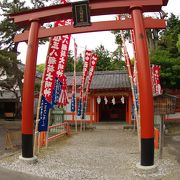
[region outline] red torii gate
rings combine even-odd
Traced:
[[[160,20],[147,18],[143,19],[143,12],[156,12],[161,10],[161,7],[167,5],[168,0],[90,0],[90,12],[91,16],[113,14],[121,14],[128,13],[132,15],[132,19],[126,19],[123,21],[112,21],[92,23],[92,26],[75,28],[72,26],[58,27],[47,29],[40,28],[40,25],[47,22],[51,22],[64,19],[72,19],[72,9],[71,4],[58,5],[37,9],[16,14],[11,14],[11,17],[18,26],[30,26],[30,30],[15,36],[15,42],[26,41],[28,40],[28,45],[25,70],[24,75],[23,97],[22,108],[22,158],[26,160],[34,159],[33,152],[33,114],[34,92],[34,87],[36,68],[36,64],[38,45],[38,38],[48,37],[58,35],[70,34],[86,32],[102,31],[120,29],[134,29],[135,33],[135,42],[137,57],[137,65],[139,85],[140,99],[141,132],[141,166],[154,166],[154,124],[153,101],[152,87],[151,83],[150,68],[146,35],[145,28],[165,28],[165,20]]]

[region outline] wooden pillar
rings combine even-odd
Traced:
[[[92,125],[92,121],[93,115],[92,116],[93,107],[92,100],[92,96],[90,96],[90,101],[89,99],[90,103],[89,102],[90,106],[90,122]]]
[[[101,121],[100,120],[99,112],[100,108],[100,104],[98,104],[97,107],[97,122]],[[101,101],[101,103],[102,103],[102,102]]]
[[[132,122],[132,96],[133,95],[129,94],[128,99],[128,124],[131,124]]]
[[[129,96],[128,99],[125,99],[125,103],[126,107],[125,106],[126,110],[126,122],[128,125],[129,119]]]
[[[93,112],[94,116],[94,122],[97,122],[97,106],[96,97],[95,96],[93,97],[94,101],[93,104],[94,102],[94,108],[93,110],[94,114]]]
[[[132,12],[132,15],[134,23],[135,37],[135,42],[137,57],[137,65],[139,90],[140,108],[141,131],[141,165],[144,166],[150,166],[154,165],[154,124],[153,103],[153,99],[152,88],[150,70],[150,65],[148,53],[147,40],[144,24],[142,12],[141,7],[133,7],[131,8]]]
[[[29,33],[28,44],[26,59],[26,62],[24,74],[23,96],[22,107],[22,157],[25,158],[32,158],[33,156],[33,125],[34,119],[33,115],[34,105],[34,87],[35,83],[36,67],[37,56],[38,46],[38,38],[39,22],[37,21],[32,21]]]

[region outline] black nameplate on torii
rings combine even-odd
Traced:
[[[90,18],[89,2],[90,1],[78,1],[80,2],[76,2],[72,3],[72,10],[74,23],[74,27],[78,27],[89,26],[91,25]]]

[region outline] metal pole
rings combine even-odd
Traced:
[[[34,117],[33,117],[34,97],[34,89],[36,70],[36,65],[38,46],[38,39],[39,21],[35,20],[31,22],[31,25],[29,33],[28,44],[27,52],[25,69],[24,76],[23,96],[22,107],[22,158],[32,158],[33,156],[33,123]]]
[[[153,103],[153,99],[152,88],[150,70],[150,65],[148,53],[147,40],[144,24],[142,12],[141,7],[133,7],[131,8],[132,12],[132,15],[134,23],[135,35],[135,41],[137,57],[137,66],[138,74],[139,88],[140,108],[141,130],[141,166],[150,166],[154,165],[154,124]]]

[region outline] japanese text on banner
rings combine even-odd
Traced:
[[[86,78],[87,76],[89,63],[91,59],[92,53],[90,50],[86,50],[85,53],[85,59],[83,67],[83,72],[81,84],[80,91],[80,98],[82,98],[83,91],[86,80]]]
[[[89,72],[89,78],[86,90],[86,92],[89,92],[91,83],[93,78],[95,69],[97,62],[98,58],[97,55],[93,54],[91,60],[91,66]]]

